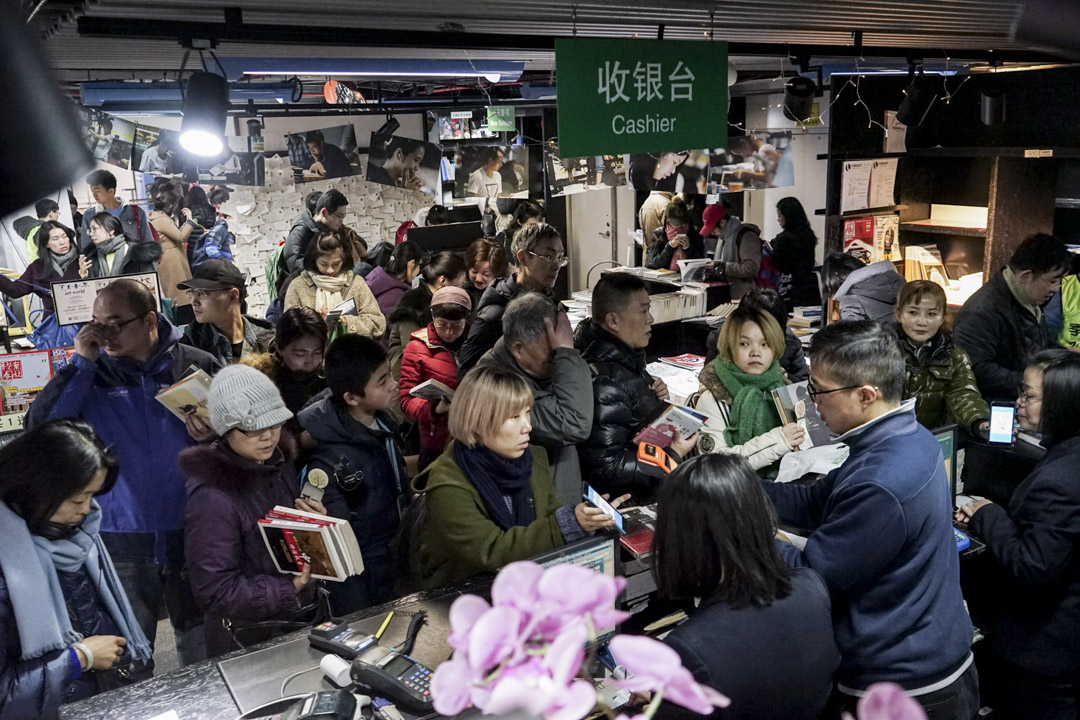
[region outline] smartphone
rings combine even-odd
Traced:
[[[585,488],[584,499],[610,516],[614,519],[615,526],[621,535],[626,535],[624,516],[605,499],[590,485],[586,483]]]
[[[990,445],[1007,446],[1013,445],[1013,431],[1015,415],[1015,403],[992,402],[991,407],[990,427],[988,440]]]

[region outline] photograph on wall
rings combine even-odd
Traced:
[[[135,130],[135,124],[92,108],[80,107],[79,112],[82,133],[87,146],[95,159],[127,169],[131,169]]]
[[[481,197],[493,199],[500,197],[527,198],[529,189],[529,149],[523,145],[461,145],[455,151],[455,180],[453,198]]]
[[[401,136],[372,133],[370,143],[366,179],[372,182],[435,195],[439,192],[441,147],[424,141]]]
[[[247,138],[227,137],[228,143],[220,156],[206,158],[184,155],[196,167],[198,179],[200,183],[233,184],[251,186],[264,186],[265,172],[265,161],[263,153],[247,152]]]
[[[689,150],[678,152],[641,153],[628,155],[627,176],[629,184],[634,190],[646,192],[657,191],[676,193],[684,195],[703,194],[707,193],[707,185],[712,159],[709,150]]]
[[[316,129],[304,132],[286,135],[287,151],[297,180],[310,181],[360,174],[361,167],[354,126],[349,124],[327,128]]]
[[[175,131],[137,124],[134,133],[133,167],[139,171],[157,176],[182,174],[183,169],[183,158],[186,154],[181,149],[179,143],[179,134]]]
[[[889,260],[895,262],[902,260],[898,233],[899,229],[899,215],[889,215],[875,216],[874,231],[875,260]]]
[[[793,137],[791,132],[747,135],[730,138],[727,149],[713,154],[709,172],[709,194],[794,186],[795,178],[792,147]]]
[[[626,184],[626,167],[624,155],[609,155],[574,158],[559,158],[557,142],[551,141],[544,148],[545,174],[550,196],[555,197],[593,190],[621,186]]]
[[[488,126],[486,110],[481,109],[476,110],[456,112],[438,117],[439,137],[440,141],[471,139],[485,139],[497,136],[497,133],[491,131]],[[468,112],[469,117],[462,117]]]

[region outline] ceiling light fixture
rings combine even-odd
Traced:
[[[229,87],[227,81],[220,75],[203,71],[194,73],[188,78],[184,100],[183,115],[179,140],[182,147],[189,152],[201,156],[215,156],[221,154],[225,147],[224,132],[226,117],[229,107]]]

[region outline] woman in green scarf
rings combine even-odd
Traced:
[[[773,477],[781,457],[797,447],[804,439],[805,431],[796,424],[782,425],[770,391],[786,383],[779,364],[784,348],[784,334],[771,314],[740,306],[725,321],[718,340],[718,355],[712,365],[705,367],[700,376],[701,390],[694,406],[709,419],[702,428],[698,447],[701,452],[722,452],[740,455],[757,471],[768,470],[763,474]]]

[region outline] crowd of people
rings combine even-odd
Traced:
[[[334,615],[360,610],[413,590],[442,588],[611,528],[614,519],[580,498],[583,480],[618,506],[657,503],[653,570],[661,596],[694,603],[688,620],[667,638],[696,677],[731,696],[737,717],[840,717],[873,682],[896,682],[936,718],[971,719],[981,707],[971,622],[962,596],[949,484],[933,429],[954,422],[973,443],[987,437],[990,401],[1016,402],[1020,429],[1040,434],[1046,455],[1006,505],[976,501],[954,511],[986,544],[1002,583],[987,634],[999,705],[1012,717],[1075,717],[1080,623],[1080,573],[1073,550],[1080,532],[1080,493],[1071,477],[1080,453],[1080,355],[1058,347],[1041,311],[1073,269],[1067,248],[1051,235],[1033,235],[963,308],[948,333],[943,289],[928,281],[905,282],[894,268],[828,258],[820,291],[812,262],[817,241],[797,200],[785,197],[776,208],[783,232],[770,244],[723,205],[706,206],[699,221],[678,198],[668,202],[645,248],[647,265],[667,268],[710,251],[739,305],[700,352],[708,357],[692,405],[709,418],[694,436],[674,436],[663,450],[677,467],[673,473],[642,455],[634,437],[670,403],[669,389],[646,368],[653,323],[648,285],[634,274],[607,273],[592,288],[592,315],[573,328],[553,289],[568,260],[562,236],[530,202],[507,237],[477,239],[464,253],[427,253],[405,234],[384,253],[343,224],[348,199],[335,189],[310,197],[268,271],[275,298],[266,320],[247,314],[247,280],[231,261],[227,224],[201,190],[165,180],[155,184],[151,214],[116,197],[114,177],[98,172],[89,179],[99,206],[83,213],[81,235],[64,227],[41,204],[36,259],[19,281],[0,278],[0,291],[42,292],[55,279],[158,271],[168,302],[161,312],[147,286],[122,277],[101,290],[74,341],[74,354],[31,404],[24,434],[0,450],[0,527],[15,551],[0,553],[0,716],[21,719],[152,674],[158,614],[165,607],[182,664],[219,655],[272,632],[267,623],[304,621],[319,602],[309,568],[297,576],[278,574],[259,535],[258,520],[278,504],[348,520],[364,557],[364,573],[326,586]],[[839,468],[812,483],[773,483],[781,459],[805,443],[805,428],[781,421],[768,391],[802,380],[824,423],[851,454]],[[192,412],[182,422],[154,397],[195,367],[212,376],[205,419]],[[790,308],[819,302],[838,297],[839,317],[814,335],[808,354],[786,325]],[[328,480],[321,501],[300,497],[301,486],[316,476]],[[804,547],[776,540],[779,525],[808,535]],[[778,274],[777,288],[759,282],[766,256]],[[413,392],[433,380],[446,392]]]

